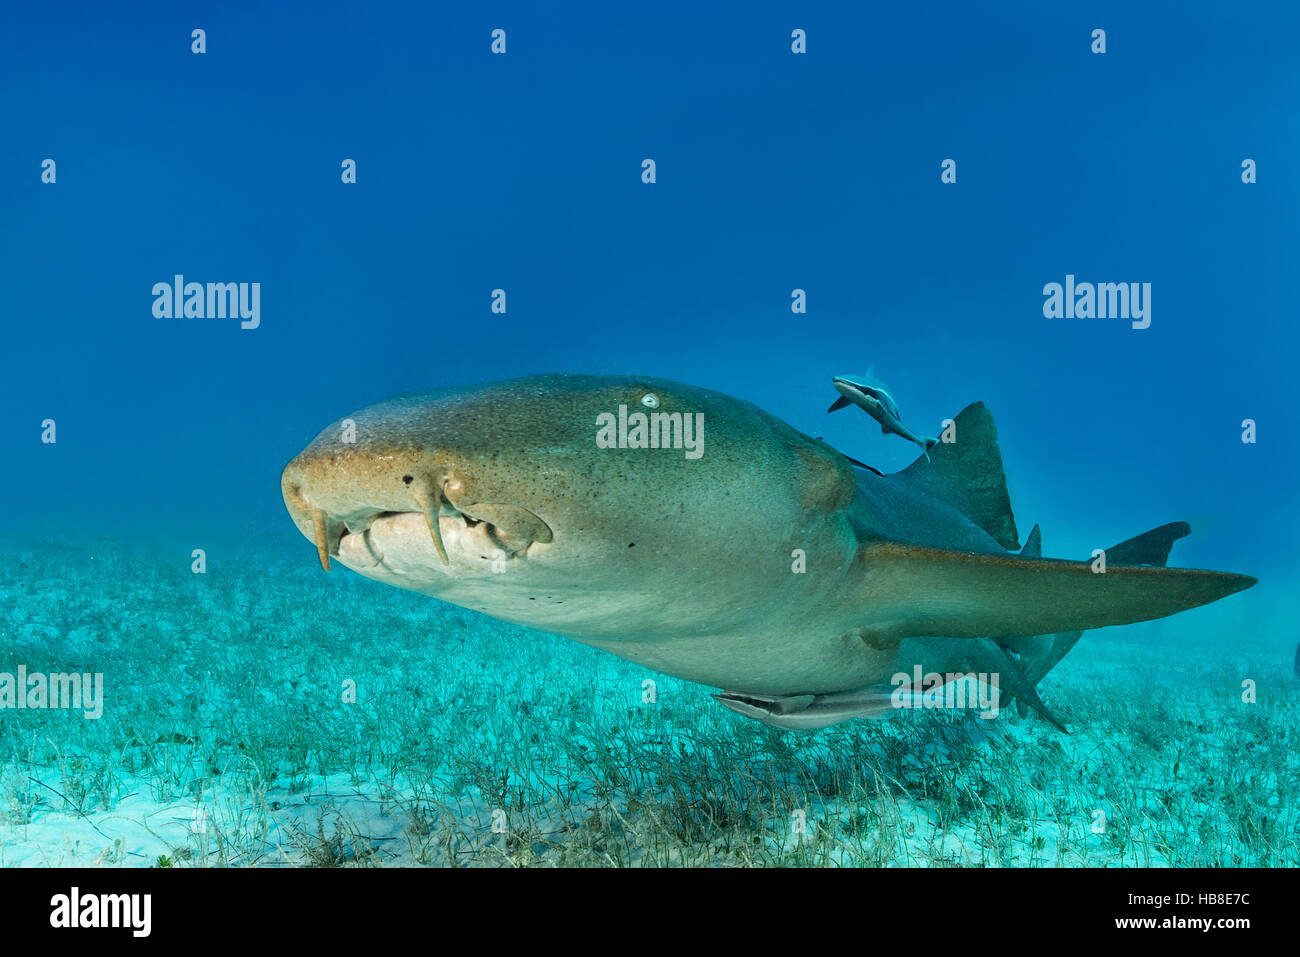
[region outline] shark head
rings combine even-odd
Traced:
[[[289,513],[328,571],[334,560],[366,577],[437,597],[502,619],[575,636],[626,633],[629,616],[646,636],[680,627],[683,603],[716,613],[717,591],[697,574],[700,567],[736,569],[734,601],[761,604],[784,579],[790,548],[813,546],[828,524],[841,521],[855,491],[851,469],[841,455],[745,402],[714,392],[649,378],[545,375],[460,389],[412,393],[368,406],[326,427],[282,472],[282,493]]]

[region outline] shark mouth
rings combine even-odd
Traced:
[[[451,566],[453,554],[461,565],[479,560],[492,561],[521,557],[534,543],[549,543],[554,539],[550,527],[534,513],[521,507],[497,502],[458,506],[449,500],[442,483],[430,483],[411,489],[419,511],[376,511],[342,521],[328,517],[319,508],[312,511],[313,535],[322,567],[329,572],[331,556],[337,556],[348,566],[366,568],[387,563],[391,552],[394,558],[404,555],[408,560],[420,557],[431,544],[442,566]]]

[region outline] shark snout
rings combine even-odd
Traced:
[[[322,567],[329,571],[331,556],[338,556],[341,543],[347,535],[365,536],[379,518],[398,514],[436,512],[434,491],[441,487],[441,477],[426,474],[415,462],[405,463],[395,456],[374,456],[347,450],[321,451],[310,447],[285,466],[281,481],[283,499],[292,519],[302,533],[315,544]]]
[[[320,564],[328,572],[332,556],[357,569],[397,563],[449,567],[514,557],[536,543],[548,543],[554,538],[548,525],[529,509],[506,503],[486,503],[474,501],[470,468],[446,456],[423,450],[318,449],[315,443],[288,464],[282,474],[282,493],[287,509],[301,532],[315,544]]]

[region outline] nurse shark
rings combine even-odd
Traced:
[[[289,513],[328,571],[334,560],[366,577],[587,644],[661,672],[719,689],[718,700],[739,713],[781,728],[818,728],[856,717],[883,717],[922,691],[899,675],[992,673],[1002,692],[1052,719],[1034,687],[1086,630],[1159,618],[1224,598],[1256,583],[1253,577],[1225,572],[1163,567],[1172,541],[1186,533],[1183,523],[1163,526],[1118,545],[1106,563],[1041,558],[1036,527],[1021,550],[991,413],[978,401],[955,416],[947,440],[902,471],[886,475],[865,468],[748,402],[711,390],[655,378],[555,374],[403,395],[365,407],[328,426],[282,470],[282,494]]]

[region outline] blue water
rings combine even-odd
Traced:
[[[675,379],[737,395],[887,472],[907,465],[917,450],[853,411],[827,416],[831,375],[875,366],[911,423],[927,433],[974,399],[993,409],[1021,533],[1041,522],[1046,554],[1073,557],[1171,520],[1192,523],[1170,562],[1255,574],[1257,588],[1179,618],[1123,630],[1122,639],[1171,658],[1192,646],[1288,669],[1296,638],[1295,353],[1300,134],[1293,38],[1300,24],[1296,5],[1110,4],[878,5],[812,10],[789,4],[496,4],[489,10],[430,4],[46,4],[8,4],[0,21],[0,82],[5,104],[0,170],[0,247],[5,293],[1,492],[7,552],[28,551],[47,577],[86,575],[87,555],[117,556],[124,601],[133,567],[187,570],[193,548],[273,594],[283,568],[313,569],[315,552],[286,517],[279,470],[325,424],[395,393],[549,372],[635,373]],[[156,318],[152,288],[179,273],[196,282],[260,282],[260,322]],[[1151,283],[1149,328],[1118,320],[1045,318],[1044,284],[1077,281]],[[442,613],[373,584],[294,579],[293,589],[360,588],[371,600]],[[75,623],[49,615],[55,649]],[[793,29],[807,31],[807,54],[791,53]],[[206,53],[191,53],[192,29],[206,30]],[[792,290],[806,290],[807,313],[791,312]],[[1106,30],[1106,53],[1091,53],[1093,29]],[[490,52],[496,27],[506,30],[506,54]],[[956,160],[956,183],[941,183],[943,160]],[[356,160],[356,183],[341,182],[343,160]],[[656,161],[656,183],[642,183],[643,159]],[[506,290],[506,313],[492,312],[493,289]],[[1258,182],[1242,183],[1244,159],[1255,160]],[[1242,442],[1244,419],[1256,421],[1257,442]],[[45,419],[55,420],[57,442],[41,442]],[[56,182],[41,182],[45,159],[55,160]]]

